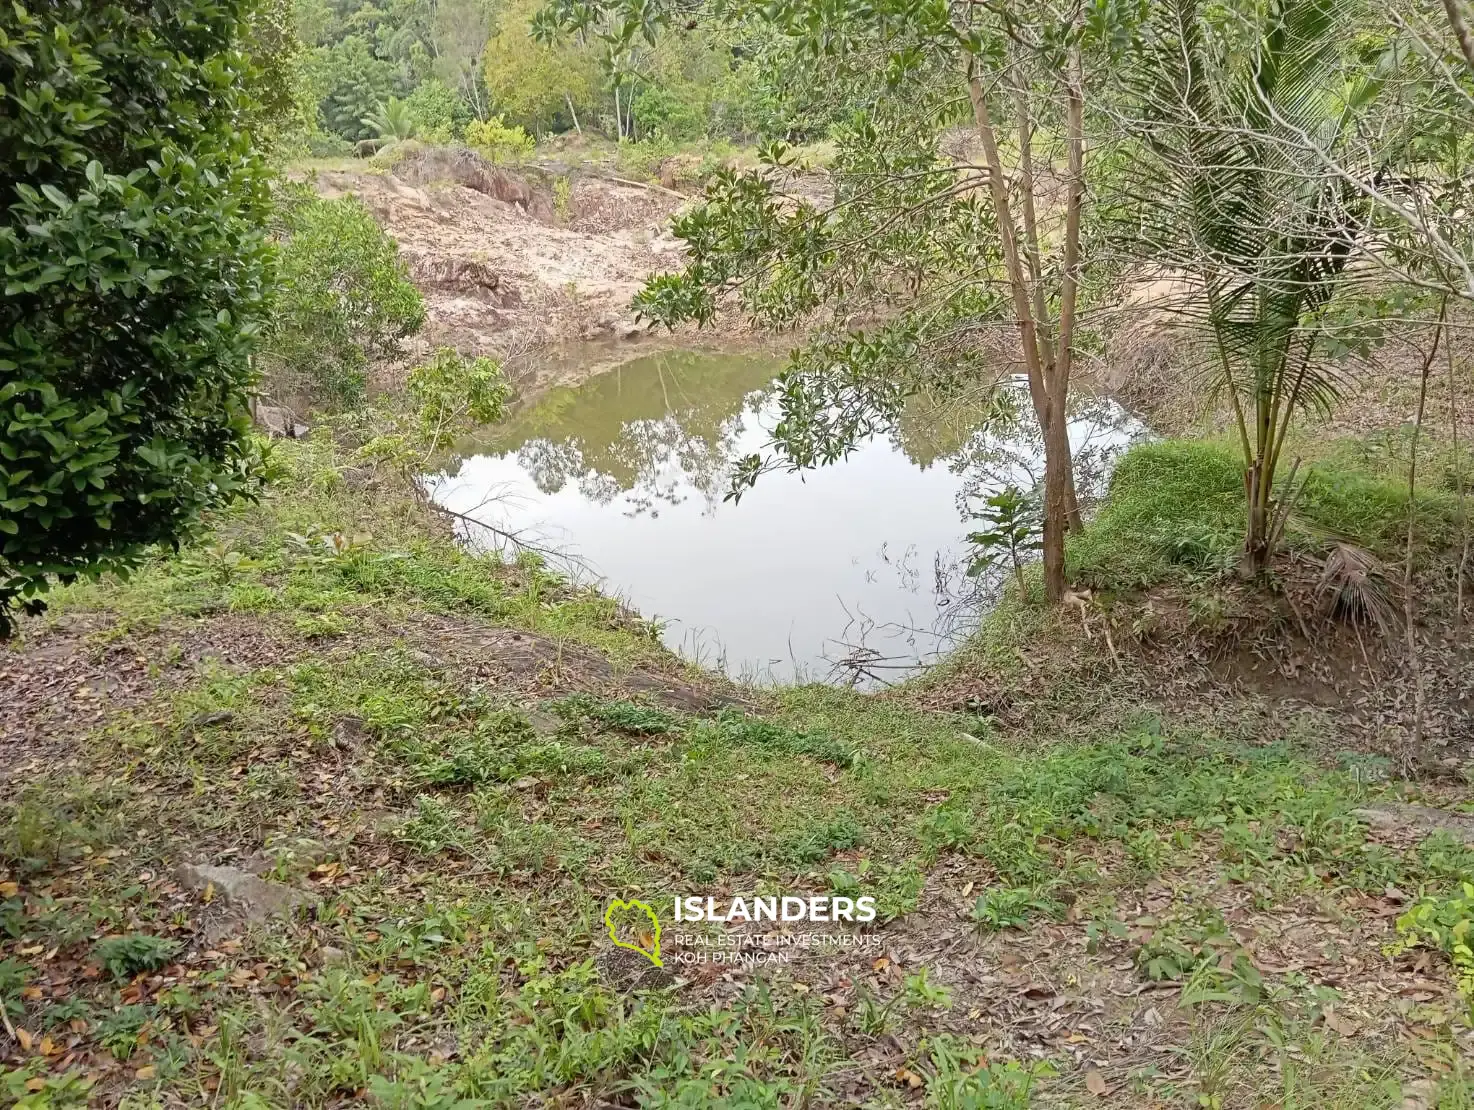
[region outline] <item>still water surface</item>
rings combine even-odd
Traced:
[[[978,612],[978,587],[963,574],[970,511],[1005,480],[1028,486],[1038,459],[1028,441],[984,434],[980,416],[963,409],[909,411],[889,435],[873,437],[836,465],[803,474],[768,473],[736,503],[725,500],[733,461],[765,448],[777,419],[774,378],[784,364],[771,356],[672,352],[637,359],[574,388],[554,390],[470,446],[456,471],[432,479],[435,498],[448,507],[568,553],[609,590],[663,625],[666,643],[683,654],[747,679],[851,681],[855,673],[835,665],[860,649],[869,661],[863,682],[893,681],[948,650]],[[1085,404],[1071,425],[1071,436],[1084,461],[1101,471],[1140,428],[1110,403]]]

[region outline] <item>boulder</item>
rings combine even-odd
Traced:
[[[187,888],[203,893],[213,889],[214,894],[236,918],[255,924],[263,923],[273,917],[288,915],[298,907],[316,901],[311,894],[288,885],[263,879],[249,872],[235,867],[198,864],[185,864],[178,869],[178,878]]]
[[[308,426],[299,422],[292,410],[283,406],[257,405],[254,412],[254,419],[269,435],[280,438],[303,438],[308,432]]]

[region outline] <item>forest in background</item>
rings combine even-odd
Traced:
[[[386,0],[381,4],[334,0],[284,0],[277,18],[289,26],[298,46],[290,68],[292,110],[281,140],[290,155],[334,156],[349,153],[363,140],[417,138],[430,142],[466,141],[495,148],[498,132],[485,126],[493,122],[537,139],[572,131],[629,141],[660,139],[671,143],[707,139],[750,141],[765,133],[801,140],[823,135],[833,111],[792,112],[781,38],[762,26],[719,24],[698,7],[666,33],[625,41],[599,31],[559,38],[533,34],[539,0]]]

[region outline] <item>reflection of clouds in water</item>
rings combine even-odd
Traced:
[[[990,584],[964,578],[963,534],[975,500],[1004,483],[1031,485],[1039,451],[1026,432],[987,436],[962,413],[909,413],[890,434],[872,438],[839,464],[803,474],[769,473],[735,505],[725,500],[735,459],[764,449],[778,412],[771,381],[776,365],[685,356],[680,361],[644,360],[520,413],[499,432],[488,453],[466,459],[457,481],[437,487],[435,497],[457,511],[573,543],[606,585],[648,616],[664,620],[667,644],[698,660],[746,677],[825,679],[837,658],[863,652],[877,679],[896,678],[945,652],[974,616]],[[1115,405],[1081,405],[1070,432],[1083,460],[1098,460],[1102,474],[1134,426]],[[476,508],[492,486],[514,494]]]

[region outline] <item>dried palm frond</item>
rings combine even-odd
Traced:
[[[1394,630],[1398,622],[1397,608],[1391,597],[1385,567],[1375,556],[1365,549],[1349,543],[1336,543],[1331,548],[1324,561],[1318,589],[1330,616],[1372,626],[1382,635],[1387,635]]]

